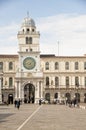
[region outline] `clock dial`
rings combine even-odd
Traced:
[[[29,70],[33,69],[35,67],[36,63],[35,59],[31,57],[28,57],[24,59],[23,64],[24,67]]]

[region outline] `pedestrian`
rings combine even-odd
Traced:
[[[16,98],[14,102],[15,106],[16,108],[17,106],[17,102]]]
[[[20,100],[17,101],[17,107],[19,111],[20,105]]]
[[[76,97],[74,100],[74,108],[76,104]]]
[[[41,105],[41,98],[39,101],[39,105]]]

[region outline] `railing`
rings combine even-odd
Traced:
[[[35,34],[40,34],[39,31],[35,32],[26,32],[20,31],[19,30],[18,35],[23,34],[21,35],[28,34],[32,34],[37,35]]]

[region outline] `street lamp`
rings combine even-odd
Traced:
[[[79,98],[78,95],[79,97],[78,93],[79,83],[77,81],[76,86],[77,92],[76,96],[76,100],[77,106],[79,105],[78,102]]]

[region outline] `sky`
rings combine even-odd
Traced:
[[[40,48],[41,54],[54,54],[57,56],[83,56],[86,52],[86,0],[0,0],[0,54],[18,54],[18,42],[17,35],[19,30],[20,30],[23,19],[27,16],[27,12],[29,12],[29,17],[33,18],[35,22],[37,30],[38,31],[40,32]]]

